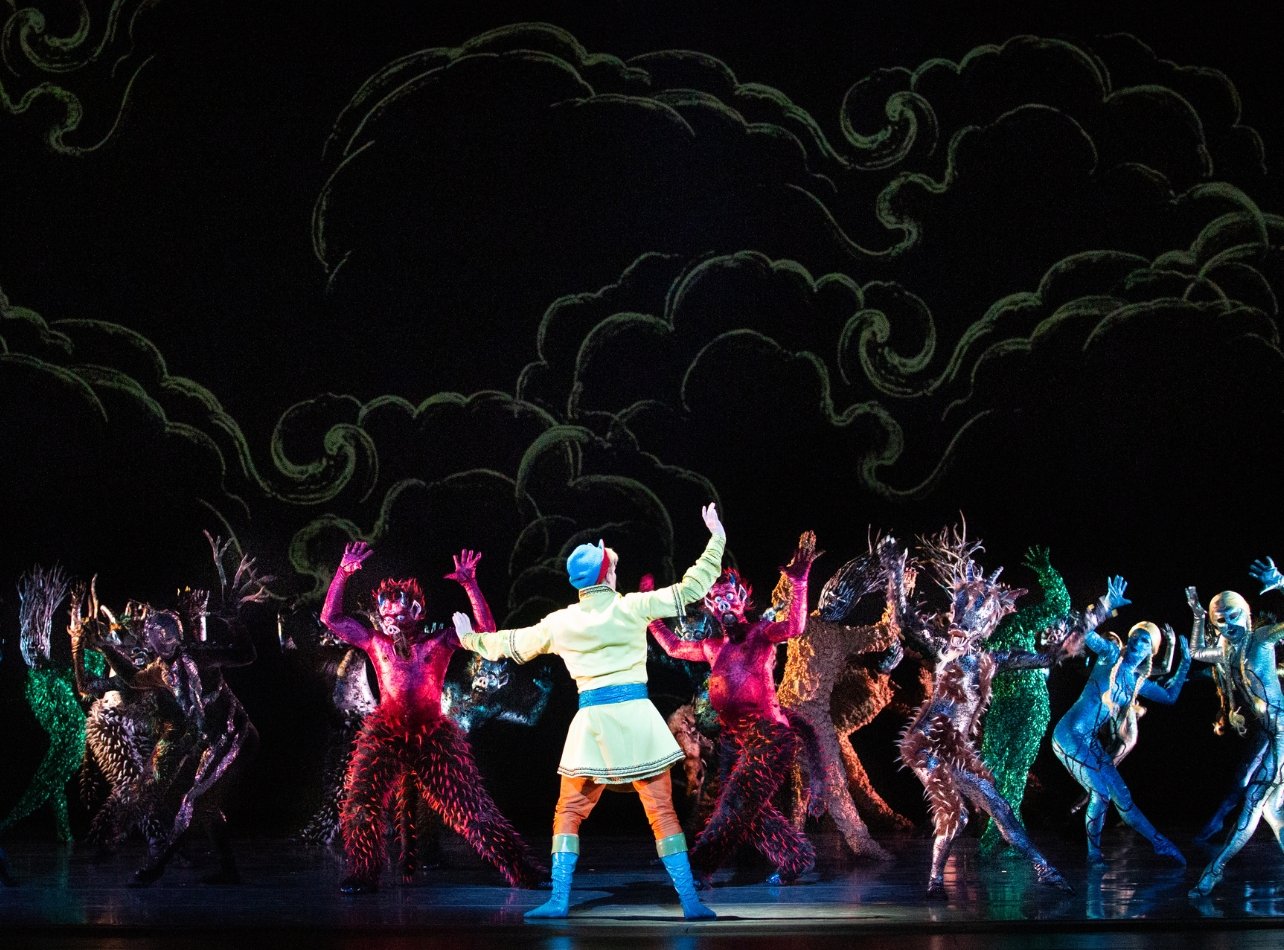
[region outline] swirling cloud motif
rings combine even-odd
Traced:
[[[902,237],[889,229],[862,248],[843,235],[827,208],[835,188],[825,171],[837,161],[814,121],[777,90],[739,82],[724,62],[689,51],[662,51],[626,61],[585,50],[569,33],[547,24],[516,24],[477,37],[458,48],[412,52],[369,79],[340,116],[326,149],[332,172],[315,208],[314,244],[340,306],[373,306],[431,360],[435,339],[449,334],[452,352],[470,355],[454,364],[432,358],[432,369],[453,386],[508,385],[530,354],[531,335],[546,301],[577,287],[608,281],[641,252],[661,250],[687,254],[752,247],[792,257],[823,233],[826,259],[835,266],[887,254]]]
[[[1120,35],[1081,42],[1026,36],[976,48],[958,62],[932,59],[914,68],[879,69],[853,83],[837,110],[837,137],[822,131],[831,117],[810,115],[780,90],[739,78],[726,63],[702,53],[665,49],[625,60],[585,49],[572,35],[552,25],[525,23],[484,33],[459,46],[411,52],[370,77],[339,116],[325,151],[331,173],[314,209],[314,244],[339,306],[376,308],[430,371],[451,387],[507,386],[530,354],[539,303],[614,282],[630,263],[650,253],[683,259],[748,250],[801,263],[810,272],[899,285],[929,306],[944,344],[951,348],[996,301],[1035,283],[1055,261],[1105,247],[1153,256],[1187,242],[1205,222],[1187,220],[1175,198],[1202,182],[1228,181],[1259,201],[1265,175],[1261,138],[1242,122],[1239,95],[1225,74],[1164,61],[1133,37]],[[451,359],[435,343],[449,334]]]
[[[138,20],[159,0],[114,0],[100,23],[95,21],[86,3],[81,0],[74,5],[74,22],[64,22],[68,5],[33,4],[24,6],[11,2],[11,12],[0,28],[0,61],[9,77],[0,79],[0,110],[13,116],[41,112],[47,125],[42,134],[48,146],[57,153],[76,155],[97,150],[113,135],[123,117],[132,85],[151,57],[139,57],[133,34]],[[109,89],[115,97],[106,127],[94,144],[82,145],[67,141],[68,137],[80,130],[85,117],[84,93],[101,88]],[[53,117],[35,107],[41,100],[53,103]],[[63,8],[50,11],[41,6]]]
[[[360,536],[377,544],[381,571],[420,574],[432,596],[459,592],[441,579],[450,567],[449,553],[469,546],[489,553],[486,570],[499,615],[531,619],[568,600],[562,561],[576,543],[605,536],[628,558],[621,576],[634,579],[645,570],[672,577],[674,546],[698,550],[699,506],[716,496],[707,481],[640,451],[628,431],[614,425],[569,425],[534,404],[501,393],[437,394],[416,405],[390,395],[365,402],[326,393],[292,406],[278,420],[268,452],[261,459],[209,389],[169,372],[163,356],[143,337],[118,325],[92,320],[52,321],[0,298],[0,445],[6,446],[3,497],[7,543],[27,561],[31,549],[49,548],[63,558],[90,564],[136,560],[140,570],[167,573],[174,539],[211,527],[257,553],[296,598],[314,601],[324,589],[344,542]],[[671,522],[667,504],[679,504],[690,522]]]
[[[639,449],[629,432],[618,425],[567,425],[528,402],[495,392],[465,396],[443,393],[416,406],[391,398],[351,407],[355,415],[335,414],[338,403],[310,406],[308,411],[324,429],[357,424],[377,448],[381,461],[379,482],[361,505],[347,507],[342,517],[316,510],[292,538],[289,560],[298,574],[311,577],[313,596],[325,588],[343,543],[359,536],[373,542],[382,560],[373,570],[413,573],[423,580],[430,599],[459,594],[440,577],[451,568],[447,554],[468,546],[488,553],[484,587],[495,599],[496,613],[512,622],[532,621],[569,600],[563,560],[575,545],[605,537],[622,555],[621,582],[630,583],[647,570],[672,578],[675,548],[684,552],[699,550],[699,507],[716,495],[710,483],[693,473],[664,464]]]
[[[837,273],[815,277],[799,264],[749,252],[688,262],[656,255],[641,258],[614,286],[555,302],[541,326],[541,360],[524,371],[517,395],[577,418],[610,417],[627,426],[644,449],[712,476],[729,503],[742,512],[769,499],[775,515],[801,516],[823,498],[827,518],[846,524],[869,518],[870,500],[899,501],[928,498],[954,470],[975,466],[960,479],[975,493],[1000,468],[1049,483],[1091,476],[1099,457],[1079,450],[1073,436],[1092,432],[1102,454],[1121,444],[1160,463],[1190,456],[1190,433],[1219,429],[1284,430],[1284,365],[1278,327],[1283,219],[1262,213],[1237,188],[1199,185],[1176,202],[1175,214],[1208,221],[1189,246],[1148,257],[1125,251],[1099,251],[1068,256],[1049,269],[1035,288],[999,300],[961,337],[945,346],[928,305],[904,287],[876,281],[860,285]],[[1216,461],[1186,462],[1187,476],[1215,479]]]

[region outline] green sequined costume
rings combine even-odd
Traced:
[[[19,800],[0,824],[1,833],[48,802],[54,810],[58,840],[66,842],[72,841],[66,787],[81,765],[85,749],[86,717],[77,696],[71,670],[42,666],[29,669],[25,689],[26,699],[39,724],[49,735],[49,746],[28,787]]]
[[[1000,671],[995,675],[992,685],[992,700],[984,719],[982,758],[994,775],[997,790],[1011,805],[1019,820],[1028,776],[1050,723],[1051,710],[1046,671],[1041,669]],[[1043,595],[1042,600],[1024,607],[1005,618],[987,643],[987,650],[1038,651],[1040,634],[1068,616],[1072,607],[1062,575],[1051,566],[1047,549],[1031,548],[1023,562],[1034,571]],[[991,820],[981,838],[980,847],[982,854],[993,855],[1005,844],[997,827]]]

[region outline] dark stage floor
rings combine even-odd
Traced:
[[[204,856],[197,852],[190,866],[173,868],[150,888],[132,889],[124,884],[141,855],[133,850],[105,859],[28,839],[5,842],[21,887],[0,890],[0,948],[192,948],[200,946],[294,948],[546,947],[561,950],[584,946],[701,948],[711,946],[810,948],[861,943],[881,948],[988,948],[1280,947],[1284,930],[1284,857],[1264,827],[1229,868],[1225,882],[1211,900],[1194,904],[1185,897],[1207,855],[1177,836],[1193,866],[1185,871],[1155,859],[1146,844],[1123,829],[1108,831],[1106,866],[1088,868],[1078,842],[1040,842],[1075,887],[1069,895],[1035,884],[1028,866],[1016,860],[981,861],[973,838],[960,841],[948,872],[949,901],[930,903],[922,899],[930,842],[921,837],[884,838],[896,855],[891,863],[848,866],[840,857],[836,840],[821,835],[819,868],[793,887],[765,887],[758,870],[721,872],[705,899],[719,914],[718,921],[687,924],[642,829],[637,837],[585,835],[569,920],[526,925],[521,913],[546,899],[543,892],[509,890],[456,841],[447,843],[445,864],[405,886],[387,876],[380,893],[350,898],[337,893],[340,863],[334,854],[274,839],[241,840],[238,850],[246,883],[230,888],[199,885]]]

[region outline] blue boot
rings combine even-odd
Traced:
[[[679,897],[685,918],[692,920],[709,920],[716,919],[716,913],[701,902],[697,896],[695,884],[689,862],[684,834],[680,833],[657,841],[657,851],[671,879]]]
[[[564,918],[568,916],[571,885],[579,850],[578,835],[556,835],[553,842],[552,865],[552,894],[548,901],[524,914],[525,919],[549,919]]]

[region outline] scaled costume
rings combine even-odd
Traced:
[[[2,833],[46,804],[53,808],[56,836],[60,842],[72,842],[66,787],[80,765],[84,754],[86,717],[78,698],[71,668],[55,664],[51,656],[51,639],[53,615],[68,592],[69,580],[59,567],[47,570],[37,566],[21,578],[18,585],[19,598],[20,650],[28,669],[24,691],[25,697],[40,727],[49,735],[49,745],[25,791],[0,823]]]
[[[1007,801],[999,794],[975,744],[980,719],[990,698],[990,683],[995,671],[1001,668],[1034,668],[1052,665],[1060,655],[987,650],[987,642],[1002,617],[1013,611],[1015,599],[1025,592],[998,583],[999,571],[987,577],[971,557],[980,549],[979,543],[968,543],[962,533],[947,531],[923,543],[926,567],[951,599],[943,614],[926,614],[911,606],[906,597],[903,569],[892,577],[897,604],[896,616],[903,635],[937,658],[934,691],[907,726],[900,743],[901,760],[922,781],[936,831],[927,894],[930,899],[945,898],[944,869],[954,840],[968,822],[968,806],[988,813],[1007,842],[1029,860],[1040,883],[1068,890],[1063,877],[1035,847]]]
[[[885,859],[891,856],[872,838],[861,812],[888,826],[909,828],[909,821],[896,813],[873,787],[851,741],[851,734],[871,722],[892,700],[893,693],[889,673],[903,658],[899,640],[886,620],[866,626],[843,624],[855,605],[869,593],[885,590],[885,577],[877,549],[846,562],[822,588],[817,609],[807,618],[804,633],[788,641],[786,665],[776,694],[782,706],[805,721],[816,735],[817,749],[811,767],[815,799],[795,811],[795,823],[800,829],[806,813],[829,814],[854,856]],[[773,603],[784,609],[794,594],[784,578],[773,595]]]
[[[992,684],[992,699],[984,719],[981,754],[994,777],[996,789],[1010,804],[1018,820],[1023,819],[1021,810],[1030,772],[1051,722],[1051,708],[1046,669],[1011,669],[997,671]],[[1034,572],[1043,596],[1040,601],[1022,606],[1002,620],[986,646],[992,650],[1036,651],[1040,645],[1041,635],[1069,615],[1071,608],[1070,596],[1061,575],[1051,564],[1047,548],[1030,548],[1023,562]],[[983,854],[995,854],[1004,842],[996,824],[990,821],[982,835],[979,848]]]

